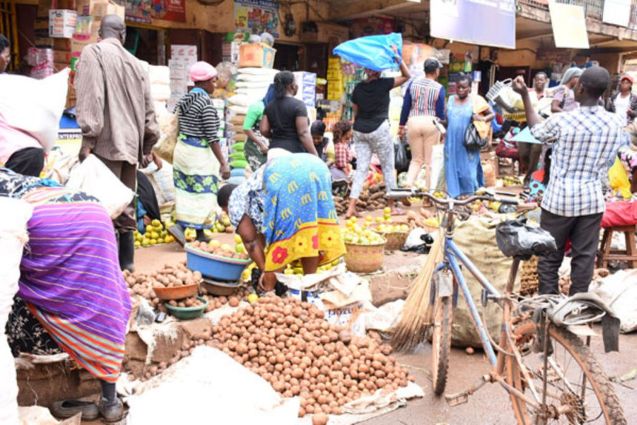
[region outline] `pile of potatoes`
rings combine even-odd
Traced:
[[[218,325],[214,326],[212,340],[207,343],[220,349],[269,382],[274,389],[286,397],[301,396],[300,417],[310,414],[339,414],[343,405],[364,395],[373,393],[379,389],[391,391],[406,385],[411,378],[405,369],[389,356],[392,350],[390,346],[370,338],[353,337],[350,331],[330,324],[324,320],[324,313],[313,305],[294,299],[269,296],[261,299],[256,303],[221,319]]]

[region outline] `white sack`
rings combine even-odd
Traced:
[[[0,376],[3,382],[0,394],[0,424],[14,425],[19,423],[17,399],[18,391],[14,361],[4,331],[13,303],[13,299],[18,290],[19,269],[24,245],[28,239],[27,228],[27,223],[32,213],[32,206],[24,201],[0,196],[0,250],[3,254],[0,258]]]
[[[254,68],[247,67],[243,68],[238,68],[238,74],[241,75],[266,76],[272,78],[276,75],[279,71],[275,69],[261,68]]]
[[[78,191],[84,192],[97,198],[106,209],[112,219],[118,217],[130,203],[136,194],[127,187],[94,155],[89,155],[84,161],[72,169],[66,187]]]
[[[597,294],[613,311],[620,320],[620,332],[627,333],[637,330],[637,270],[632,269],[630,270],[621,270],[614,274],[609,276],[598,282],[592,282],[589,291]]]
[[[59,124],[66,102],[68,86],[69,68],[41,80],[22,76],[7,74],[0,74],[0,113],[11,127],[24,131],[34,137],[42,146],[47,151],[51,149],[56,142]]]

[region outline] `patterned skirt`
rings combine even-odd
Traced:
[[[176,199],[176,222],[183,227],[198,229],[209,228],[211,224],[208,219],[212,211],[218,207],[216,197],[218,187],[219,163],[206,140],[180,135],[174,151],[173,173]]]
[[[263,231],[266,241],[266,271],[276,271],[301,258],[319,257],[322,265],[344,256],[345,249],[331,192],[331,174],[324,162],[314,155],[299,153],[280,157],[273,160],[268,164],[264,172],[264,212]]]

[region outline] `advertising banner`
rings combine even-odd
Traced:
[[[186,22],[185,4],[186,0],[126,0],[126,20],[132,22],[151,24],[153,19],[165,20],[175,22]]]
[[[235,30],[238,32],[247,32],[251,34],[259,34],[266,32],[272,34],[275,38],[279,37],[278,29],[279,23],[279,5],[277,0],[234,0],[234,10]]]

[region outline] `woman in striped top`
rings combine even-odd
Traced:
[[[407,176],[406,185],[412,187],[423,165],[426,171],[426,187],[431,188],[431,164],[432,148],[440,139],[440,133],[434,123],[436,119],[444,121],[445,117],[445,88],[436,81],[439,75],[442,66],[436,58],[428,58],[424,64],[425,76],[413,80],[408,87],[404,99],[400,123],[400,133],[402,138],[406,132],[411,151],[412,157]],[[405,132],[405,123],[407,127]]]
[[[190,77],[196,86],[181,99],[177,107],[179,122],[179,139],[175,148],[173,165],[176,196],[176,222],[183,228],[196,228],[198,240],[206,240],[203,229],[210,226],[206,224],[211,211],[217,206],[216,197],[218,186],[218,173],[224,179],[230,178],[230,170],[227,162],[222,153],[219,141],[219,118],[209,96],[214,91],[217,78],[216,68],[205,62],[197,62],[190,68]]]

